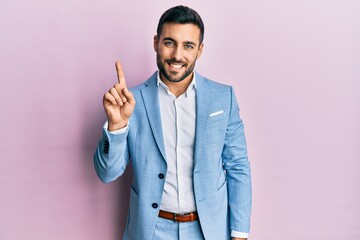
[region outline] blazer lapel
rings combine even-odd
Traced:
[[[210,111],[211,99],[211,88],[207,85],[206,81],[203,77],[196,73],[196,123],[194,151],[194,170],[196,170],[196,166],[198,161],[202,159],[202,153],[206,147],[204,144],[206,141],[205,139],[208,120],[209,115]]]
[[[145,82],[146,88],[141,89],[141,91],[144,103],[151,129],[158,147],[165,161],[166,161],[166,157],[164,143],[162,127],[160,110],[159,103],[158,91],[157,82],[157,76],[155,72],[149,80]]]

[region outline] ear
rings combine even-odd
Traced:
[[[202,54],[203,49],[204,45],[204,43],[201,43],[199,47],[197,55],[197,59],[200,59],[200,57]]]
[[[158,50],[158,42],[159,40],[157,35],[154,35],[154,44],[153,42],[154,46],[154,50],[157,54]]]

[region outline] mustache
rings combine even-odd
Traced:
[[[170,59],[165,61],[168,63],[172,63],[177,64],[188,65],[186,63],[181,61],[177,61],[176,59]]]

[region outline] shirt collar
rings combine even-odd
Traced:
[[[187,89],[185,93],[186,95],[187,96],[191,90],[196,88],[196,74],[194,70],[193,72],[193,76],[192,80]],[[160,76],[160,72],[158,70],[157,72],[157,87],[161,86],[162,87],[169,93],[170,93],[170,91],[167,85],[161,80]]]

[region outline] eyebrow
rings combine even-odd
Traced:
[[[163,41],[170,41],[177,42],[175,40],[169,37],[165,37],[164,39],[163,37]],[[196,46],[196,43],[195,43],[191,41],[186,41],[182,43],[186,44]]]
[[[191,41],[186,41],[183,43],[190,45],[196,46],[196,43],[195,43]]]

